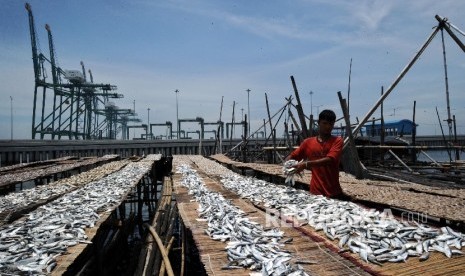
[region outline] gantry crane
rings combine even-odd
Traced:
[[[165,135],[168,137],[166,138],[172,139],[172,123],[171,121],[167,121],[164,123],[151,123],[149,129],[150,132],[149,133],[151,139],[153,139],[152,130],[153,127],[156,126],[166,126],[167,128],[167,133],[170,135]]]
[[[47,134],[52,139],[67,137],[71,139],[94,139],[98,137],[116,139],[116,128],[115,122],[120,122],[121,116],[130,114],[125,110],[115,111],[114,107],[110,106],[108,111],[98,112],[100,103],[106,108],[109,99],[122,98],[122,94],[115,93],[116,86],[108,84],[95,84],[90,71],[91,82],[87,82],[84,65],[81,61],[82,72],[75,70],[63,70],[57,65],[56,54],[50,26],[45,24],[48,36],[50,59],[40,52],[37,46],[38,42],[34,20],[30,4],[26,3],[25,7],[28,13],[35,84],[33,105],[32,132],[32,139],[36,139],[37,134],[43,140]],[[49,104],[46,100],[50,92],[53,92],[53,103]],[[52,79],[51,84],[47,79],[47,71],[51,71]],[[38,93],[42,89],[42,100],[38,101]],[[108,136],[102,137],[102,130],[112,130],[106,132]],[[103,120],[99,122],[99,115],[103,115]],[[38,112],[40,112],[40,121],[36,117]]]
[[[201,117],[197,117],[194,119],[179,119],[178,122],[178,128],[180,131],[181,127],[181,123],[184,122],[199,122],[201,128],[200,131],[200,138],[203,139],[204,137],[204,119]],[[180,138],[179,136],[178,139]]]
[[[122,115],[120,119],[119,118],[119,122],[121,125],[122,139],[125,140],[129,140],[129,129],[128,122],[135,122],[140,123],[142,120],[138,118],[135,117],[135,115],[130,114],[128,115]]]
[[[98,114],[103,116],[106,119],[98,124],[95,130],[96,132],[91,134],[98,136],[100,140],[104,138],[111,139],[116,139],[119,131],[124,131],[127,127],[127,123],[129,119],[124,117],[135,115],[134,111],[130,109],[122,109],[117,106],[112,102],[107,102],[104,109],[97,109],[94,111]],[[125,124],[124,129],[120,124]],[[120,125],[118,128],[118,123]],[[105,134],[105,136],[102,135]]]
[[[245,133],[246,129],[247,122],[244,120],[245,121],[237,122],[226,123],[226,137],[227,139],[232,138],[233,135],[232,130],[234,126],[238,125],[242,125],[243,129],[243,133]],[[229,132],[229,128],[231,125],[231,133]],[[231,138],[230,136],[231,134]]]
[[[224,137],[224,122],[223,122],[219,120],[220,121],[214,122],[204,122],[204,125],[216,125],[217,127],[217,131],[213,132],[215,133],[215,138],[216,136],[216,132],[218,131],[221,135],[221,139],[225,138]],[[207,133],[207,131],[203,131],[206,133]]]

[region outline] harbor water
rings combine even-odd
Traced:
[[[449,153],[447,150],[425,150],[424,152],[430,157],[437,162],[449,162],[450,160],[455,161],[456,161],[456,151],[451,149]],[[427,162],[432,162],[426,155],[420,152],[417,155],[417,159],[418,161]],[[459,160],[465,160],[465,151],[459,151]]]

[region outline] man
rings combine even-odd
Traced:
[[[301,162],[294,166],[297,174],[307,168],[313,173],[310,184],[310,191],[312,194],[335,198],[344,198],[339,181],[339,165],[343,147],[343,138],[336,136],[332,136],[332,132],[336,118],[335,113],[331,110],[324,110],[319,114],[318,123],[319,127],[318,136],[305,139],[298,148],[289,155],[286,160],[292,159],[300,161],[304,159],[304,162]]]

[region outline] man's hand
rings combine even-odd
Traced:
[[[307,162],[300,162],[291,167],[295,169],[294,173],[298,173],[297,174],[301,172],[305,169],[307,168]]]
[[[302,162],[301,160],[300,162],[290,159],[292,160],[287,160],[283,165],[283,172],[286,177],[285,183],[287,184],[291,184],[292,186],[296,183],[294,178],[297,173],[300,177],[301,176],[300,172],[304,170],[306,166],[306,162]]]

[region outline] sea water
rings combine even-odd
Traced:
[[[449,152],[446,150],[424,150],[425,153],[437,162],[449,162],[451,156],[452,161],[456,161],[456,150],[452,148]],[[432,162],[426,155],[418,151],[417,156],[417,160],[419,161]],[[461,150],[461,152],[459,149],[459,160],[465,160],[465,151]],[[450,156],[449,158],[449,154],[450,152]]]

